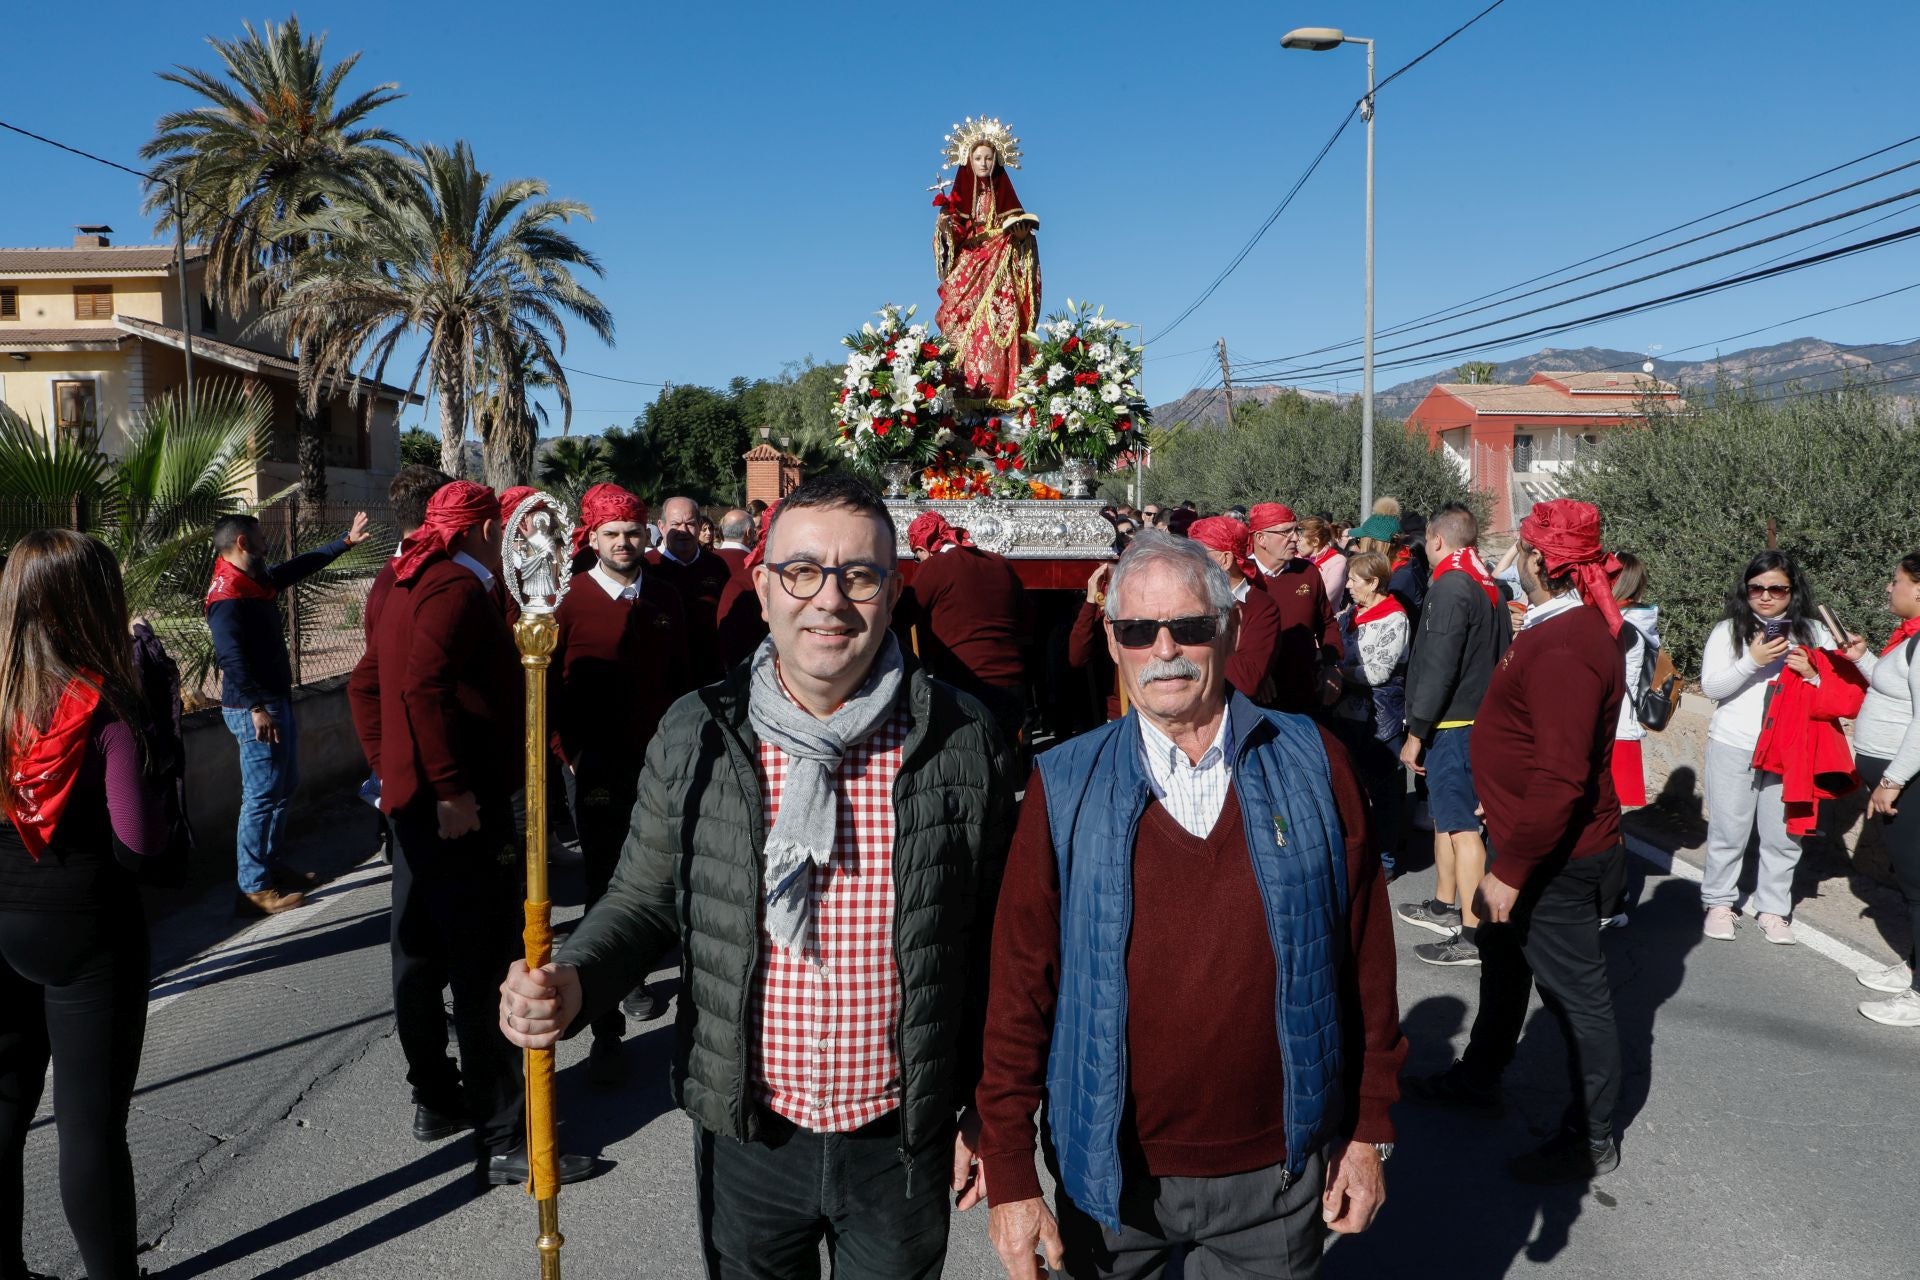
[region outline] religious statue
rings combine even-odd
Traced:
[[[523,528],[510,550],[523,608],[538,610],[556,608],[560,593],[559,540],[555,535],[553,514],[544,508],[538,508],[523,521]]]
[[[1041,302],[1041,275],[1034,236],[1040,220],[1023,209],[1006,170],[1020,167],[1020,142],[1000,119],[970,117],[946,137],[943,168],[957,169],[950,189],[935,198],[938,214],[933,248],[941,280],[936,324],[959,354],[961,371],[971,392],[1004,402],[1012,396],[1018,373],[1032,355],[1026,336],[1033,331]]]

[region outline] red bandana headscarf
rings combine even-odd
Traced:
[[[1212,550],[1228,553],[1233,559],[1241,575],[1251,577],[1258,571],[1250,552],[1250,532],[1246,525],[1230,517],[1214,516],[1196,520],[1188,528],[1187,535],[1190,539]]]
[[[1619,636],[1623,620],[1612,594],[1612,580],[1621,572],[1621,565],[1601,544],[1601,514],[1595,506],[1569,499],[1556,499],[1535,505],[1530,515],[1522,521],[1519,532],[1522,540],[1542,553],[1544,573],[1551,578],[1573,577],[1577,591],[1585,603],[1600,610],[1612,635]]]
[[[1296,515],[1288,505],[1276,502],[1268,502],[1254,505],[1249,514],[1249,528],[1252,533],[1264,532],[1280,524],[1297,523]]]
[[[603,483],[589,488],[582,497],[580,522],[572,532],[571,554],[578,556],[592,532],[607,523],[629,521],[644,525],[648,523],[649,508],[646,502],[617,484]]]
[[[98,675],[86,671],[66,685],[46,731],[36,733],[22,726],[9,745],[9,755],[13,763],[12,789],[22,797],[22,807],[17,811],[9,804],[6,812],[31,857],[37,862],[51,842],[72,795],[88,745],[90,720],[101,698]]]
[[[933,555],[949,545],[971,547],[975,544],[966,529],[953,526],[943,515],[929,510],[915,518],[908,527],[909,547],[914,550],[924,550]]]
[[[210,610],[213,604],[225,600],[274,600],[278,593],[276,589],[253,578],[233,562],[220,556],[216,560],[210,584],[205,597],[204,608]]]
[[[394,563],[396,582],[405,584],[417,575],[431,556],[446,551],[450,542],[469,529],[486,521],[503,519],[500,501],[489,487],[469,481],[453,481],[437,491],[428,502],[423,526],[403,541],[401,551]]]
[[[771,526],[780,503],[776,501],[768,506],[761,514],[760,521],[759,534],[744,563],[745,569],[750,573],[752,569],[764,562],[764,555]]]
[[[539,492],[535,486],[517,485],[502,491],[499,498],[500,516],[503,521],[510,518],[513,512],[523,501]]]
[[[1500,598],[1499,590],[1474,547],[1467,547],[1447,554],[1435,565],[1430,576],[1430,583],[1437,583],[1441,577],[1450,572],[1464,572],[1477,584],[1488,597],[1490,603],[1498,605]]]

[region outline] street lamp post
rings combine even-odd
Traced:
[[[1345,44],[1360,44],[1366,47],[1368,89],[1360,108],[1366,127],[1363,390],[1363,407],[1360,510],[1362,520],[1371,511],[1373,498],[1374,440],[1374,313],[1375,207],[1374,188],[1375,44],[1372,39],[1349,36],[1337,28],[1301,27],[1288,32],[1280,42],[1285,49],[1326,52]]]

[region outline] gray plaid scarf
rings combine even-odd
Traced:
[[[837,829],[839,798],[833,780],[846,751],[866,740],[888,719],[901,692],[904,668],[897,641],[889,634],[866,680],[854,694],[826,720],[819,719],[789,698],[780,683],[772,639],[765,640],[752,662],[749,720],[759,737],[779,747],[790,759],[780,801],[766,844],[764,880],[766,928],[774,940],[791,951],[799,949],[810,921],[810,869],[826,865],[831,857]]]

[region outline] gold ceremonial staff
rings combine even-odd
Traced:
[[[508,517],[503,562],[505,586],[521,611],[514,630],[525,678],[526,898],[524,906],[526,963],[530,970],[549,963],[552,949],[551,910],[548,880],[547,763],[549,755],[546,715],[547,672],[557,643],[558,629],[554,614],[568,587],[570,575],[567,533],[571,525],[564,505],[546,493],[537,493],[523,500]],[[525,1050],[526,1135],[530,1173],[528,1189],[538,1205],[539,1235],[537,1241],[541,1280],[560,1280],[559,1178],[553,1086],[555,1050]]]

